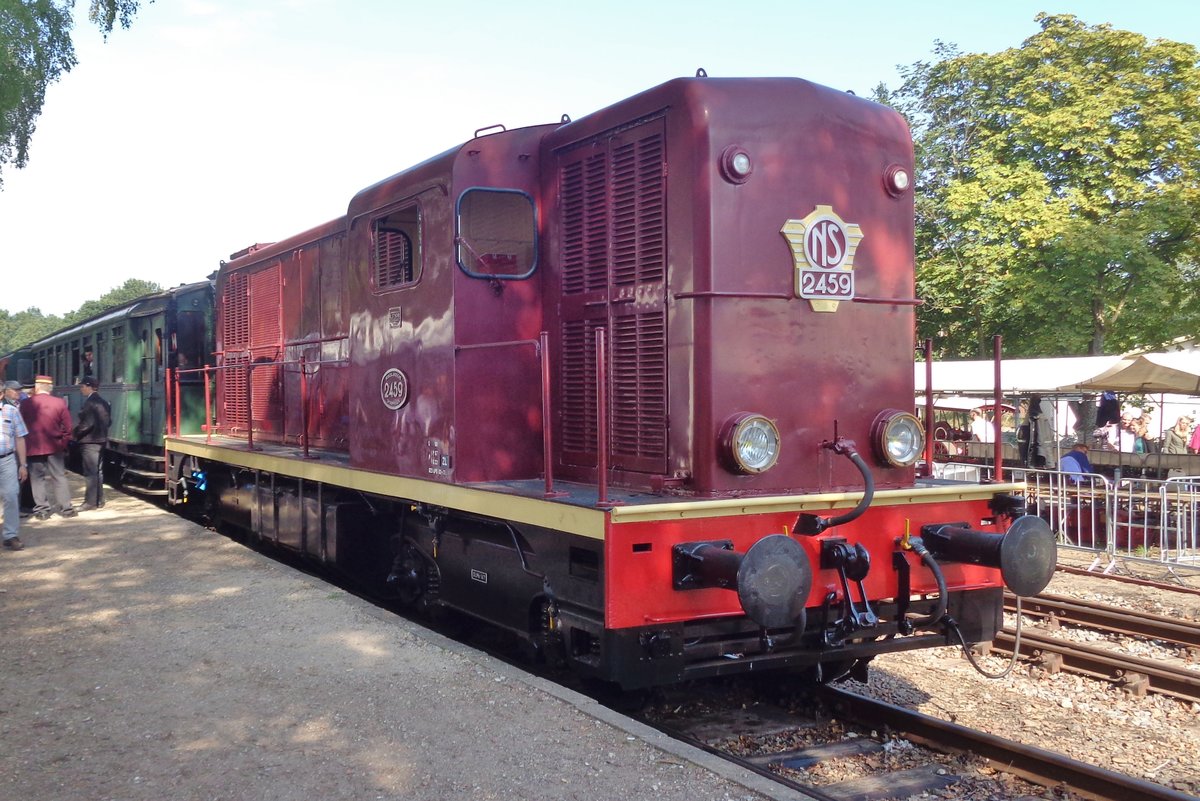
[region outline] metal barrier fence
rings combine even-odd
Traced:
[[[1093,568],[1107,556],[1111,567],[1120,560],[1150,563],[1166,568],[1172,575],[1200,570],[1200,477],[1174,477],[1164,480],[1133,478],[1108,479],[1098,474],[1070,474],[1055,470],[1005,467],[1005,479],[1025,482],[1028,513],[1042,516],[1059,538],[1060,547],[1094,553]],[[989,481],[994,473],[992,465],[957,463],[935,464],[935,477],[973,481]]]

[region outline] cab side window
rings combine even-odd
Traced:
[[[419,208],[414,204],[392,212],[372,222],[372,270],[376,291],[385,291],[411,285],[419,281],[421,262],[421,230]]]
[[[459,266],[469,276],[486,279],[521,279],[529,277],[536,269],[537,255],[536,217],[532,199],[522,191],[472,188],[462,193],[457,204],[457,258]]]

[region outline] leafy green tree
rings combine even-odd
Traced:
[[[47,87],[77,64],[71,35],[75,0],[0,0],[0,187],[3,166],[10,163],[19,168],[27,164],[29,144],[42,108]],[[119,21],[122,28],[128,28],[139,6],[138,0],[90,0],[89,19],[107,36]]]
[[[122,285],[111,290],[98,299],[88,301],[81,305],[79,309],[66,315],[65,322],[69,324],[82,321],[146,295],[162,291],[162,287],[157,283],[141,279],[129,278]]]
[[[0,355],[8,354],[20,347],[53,333],[64,325],[64,320],[56,315],[46,316],[38,308],[31,308],[11,315],[8,311],[0,310]]]
[[[0,308],[0,355],[4,355],[49,335],[62,328],[86,320],[146,295],[162,291],[161,286],[154,282],[131,278],[98,299],[85,302],[80,308],[61,317],[54,315],[44,315],[36,306],[14,314]]]
[[[943,42],[935,46],[935,60],[902,68],[904,82],[898,91],[876,90],[877,98],[903,111],[913,128],[917,157],[918,292],[928,301],[918,314],[921,337],[934,337],[945,356],[987,356],[993,334],[1003,334],[1008,355],[1094,354],[1157,345],[1197,330],[1200,316],[1200,65],[1193,45],[1147,38],[1106,25],[1089,27],[1071,15],[1038,15],[1041,30],[1018,47],[994,54],[963,54]]]

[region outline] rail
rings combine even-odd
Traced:
[[[1077,761],[1066,756],[999,737],[840,689],[821,687],[834,709],[843,709],[850,716],[883,723],[913,740],[936,747],[969,752],[988,760],[997,768],[1047,787],[1065,786],[1086,798],[1119,801],[1136,798],[1148,801],[1194,801],[1193,797],[1161,785]]]
[[[166,375],[167,391],[167,434],[182,434],[181,384],[189,377],[200,378],[204,386],[204,430],[210,443],[216,423],[213,407],[212,389],[213,379],[224,370],[245,371],[247,420],[246,424],[247,448],[254,450],[254,413],[252,371],[257,368],[298,366],[300,378],[301,432],[300,439],[304,457],[310,457],[309,395],[308,380],[310,369],[325,365],[346,366],[349,359],[308,360],[302,355],[297,359],[253,358],[255,352],[268,353],[278,352],[276,347],[272,346],[217,353],[221,356],[234,356],[248,359],[244,362],[197,368],[168,370]],[[542,417],[543,421],[544,497],[553,498],[567,495],[554,488],[551,400],[548,333],[543,331],[536,340],[516,340],[456,346],[455,353],[467,350],[532,346],[538,355]],[[602,422],[606,381],[603,357],[597,363],[597,401],[600,405]],[[618,505],[619,501],[608,501],[606,484],[607,470],[602,462],[600,472],[599,507]],[[604,330],[597,329],[597,345],[602,355],[604,347]],[[599,450],[603,460],[606,432],[600,432]],[[288,344],[307,345],[331,340],[314,340]]]
[[[301,423],[300,442],[304,458],[310,458],[309,406],[308,379],[310,368],[319,368],[323,366],[345,366],[349,364],[349,359],[326,359],[310,360],[302,355],[297,359],[249,361],[242,363],[181,369],[168,369],[166,374],[167,392],[167,417],[166,426],[167,434],[182,435],[182,419],[181,388],[184,376],[201,376],[204,387],[204,418],[203,429],[206,434],[206,441],[211,442],[213,430],[216,426],[211,389],[213,378],[225,371],[244,371],[246,392],[246,432],[248,449],[254,450],[254,413],[252,372],[255,368],[280,367],[283,374],[288,367],[296,367],[300,377],[300,411]]]

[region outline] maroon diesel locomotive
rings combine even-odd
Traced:
[[[913,149],[904,120],[884,106],[798,79],[714,79],[676,79],[581,119],[516,130],[486,129],[464,144],[365,189],[351,199],[345,216],[281,242],[250,247],[222,265],[217,280],[217,349],[209,421],[196,431],[171,420],[166,441],[171,499],[357,577],[376,589],[420,607],[453,609],[507,629],[580,673],[634,688],[744,671],[820,669],[829,678],[884,652],[991,639],[1000,624],[1004,584],[1025,595],[1041,590],[1055,566],[1054,538],[1043,521],[1022,514],[1019,485],[940,482],[916,477],[924,432],[913,410],[914,294]]]

